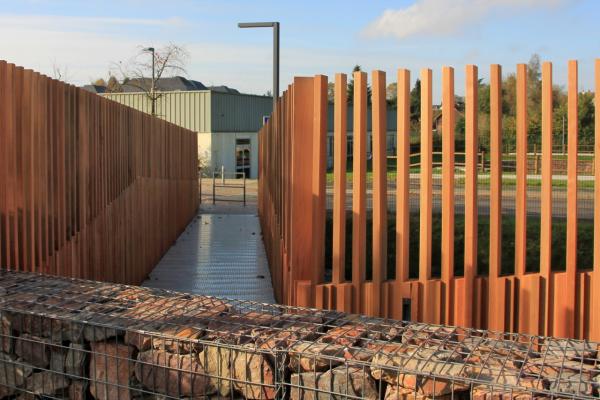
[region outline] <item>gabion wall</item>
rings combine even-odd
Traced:
[[[0,398],[105,399],[206,399],[210,398],[281,399],[468,399],[597,398],[600,384],[600,363],[597,343],[528,336],[369,318],[340,313],[226,300],[166,291],[0,270],[0,313],[2,319],[0,341]]]

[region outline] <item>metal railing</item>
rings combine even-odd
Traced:
[[[217,201],[236,202],[242,202],[245,207],[246,205],[246,176],[244,172],[226,172],[222,166],[220,170],[214,169],[212,173],[212,200],[213,206]],[[242,199],[238,199],[224,196],[220,197],[217,197],[217,188],[226,189],[242,189]],[[239,183],[241,178],[241,184]]]

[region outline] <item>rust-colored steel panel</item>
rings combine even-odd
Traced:
[[[312,217],[313,213],[312,182],[313,173],[312,168],[307,167],[307,160],[312,160],[313,144],[313,134],[314,92],[314,78],[294,78],[294,90],[292,99],[294,112],[292,119],[292,157],[291,178],[292,182],[291,221],[290,256],[290,262],[293,267],[291,271],[291,277],[293,291],[301,287],[305,290],[304,286],[299,286],[293,283],[301,280],[310,282],[313,277],[312,265],[313,257],[312,248],[313,222]],[[292,304],[295,300],[295,295],[292,291],[292,300]],[[309,297],[302,301],[310,301]]]
[[[345,74],[336,74],[335,80],[334,117],[334,171],[333,216],[332,282],[336,285],[345,281],[345,254],[346,248],[345,244],[346,236],[346,202],[347,138],[347,78]]]
[[[13,269],[139,284],[196,212],[199,198],[188,194],[197,192],[197,177],[196,134],[170,124],[148,123],[157,119],[74,87],[2,61],[0,67],[0,143],[3,153],[0,162],[0,265]],[[167,164],[178,168],[174,174],[165,177],[164,170]],[[156,168],[143,170],[135,166],[136,159],[143,165],[154,164]],[[148,248],[153,249],[152,257],[145,257]],[[153,137],[153,142],[146,141],[144,137]]]
[[[454,277],[452,258],[447,258],[453,248],[454,222],[447,218],[453,214],[453,173],[454,155],[447,133],[453,134],[452,114],[442,115],[444,148],[443,193],[442,207],[445,214],[442,243],[444,256],[442,280],[431,277],[432,196],[432,86],[430,70],[422,70],[421,107],[419,281],[408,279],[408,250],[409,224],[407,215],[410,149],[407,136],[409,79],[408,71],[400,70],[398,76],[398,143],[396,189],[397,239],[396,280],[385,280],[384,263],[385,252],[381,247],[386,222],[379,213],[386,205],[381,198],[385,167],[381,162],[385,148],[379,135],[383,131],[381,109],[383,83],[376,72],[373,79],[374,243],[374,281],[365,282],[366,232],[366,149],[367,95],[366,74],[355,74],[354,112],[353,203],[353,281],[344,283],[344,234],[343,230],[344,209],[343,188],[345,169],[343,162],[345,105],[343,101],[345,82],[337,84],[337,97],[343,100],[334,104],[334,250],[334,282],[315,285],[313,271],[292,261],[315,239],[297,241],[299,231],[315,232],[315,218],[306,219],[307,212],[314,217],[313,189],[321,175],[309,175],[304,186],[293,161],[309,156],[313,160],[322,147],[304,143],[297,144],[296,127],[305,124],[310,133],[318,123],[313,113],[321,108],[314,103],[314,90],[307,94],[309,105],[303,110],[297,105],[308,103],[295,83],[284,92],[276,113],[261,131],[260,155],[259,210],[274,283],[279,289],[279,297],[294,305],[312,305],[389,317],[469,325],[497,330],[517,330],[535,334],[552,333],[583,338],[595,338],[600,324],[592,307],[600,299],[598,256],[594,260],[594,271],[577,272],[572,237],[577,225],[569,224],[568,263],[568,271],[552,274],[549,261],[551,214],[551,117],[551,67],[545,63],[543,70],[542,225],[542,273],[525,273],[527,198],[527,71],[525,65],[517,66],[517,185],[515,204],[517,215],[515,261],[515,275],[501,276],[502,157],[501,68],[495,64],[491,69],[491,113],[490,268],[489,277],[476,275],[477,259],[477,198],[478,159],[477,126],[477,69],[473,65],[466,68],[465,140],[465,277]],[[577,170],[574,161],[576,130],[570,125],[568,195],[570,219],[574,218],[577,198],[572,195]],[[454,100],[450,69],[444,69],[442,104],[449,105]],[[576,108],[573,102],[576,85],[571,81],[570,119],[574,121]],[[302,218],[298,218],[293,205],[305,198]],[[595,228],[595,254],[600,254],[600,228]],[[600,60],[598,62],[597,86],[600,92]],[[16,190],[13,203],[21,200],[22,194]],[[600,177],[600,163],[595,166],[595,173]],[[16,224],[10,221],[10,233]],[[314,80],[307,85],[314,89]],[[139,168],[147,168],[143,161]]]
[[[432,71],[424,68],[421,72],[421,124],[420,128],[421,140],[420,200],[419,255],[419,269],[420,297],[419,302],[422,306],[419,310],[419,320],[435,322],[434,321],[428,311],[429,303],[434,300],[426,295],[425,287],[431,276],[432,218],[432,198],[433,194],[432,185],[432,150],[433,146],[432,139]]]
[[[543,278],[544,296],[544,307],[540,312],[542,313],[544,330],[542,333],[546,335],[552,335],[552,307],[551,303],[553,290],[551,266],[552,216],[552,150],[553,121],[552,64],[548,62],[544,62],[542,68],[542,155],[541,188],[541,195],[540,258],[540,273]]]
[[[560,297],[565,299],[565,307],[554,312],[560,317],[555,319],[554,334],[560,337],[574,337],[575,331],[576,305],[577,257],[577,177],[578,139],[578,66],[577,61],[569,61],[568,66],[568,149],[567,172],[567,221],[566,244],[566,274],[564,286],[560,286],[562,294]]]
[[[354,289],[354,300],[353,311],[362,313],[361,287],[366,279],[366,169],[367,135],[366,130],[367,114],[367,74],[363,72],[354,72],[354,93],[353,104],[354,108],[353,135],[353,197],[352,208],[353,212],[352,227],[352,281]]]
[[[516,150],[516,176],[515,223],[515,274],[520,277],[525,275],[526,265],[526,256],[527,198],[527,128],[528,124],[527,107],[527,64],[517,64],[517,105],[516,109],[517,113]]]
[[[600,304],[600,185],[595,183],[594,188],[594,251],[593,260],[592,285],[592,304],[596,305]],[[594,151],[595,154],[600,154],[600,59],[595,59],[595,94],[594,98],[595,120],[595,126],[594,130],[595,134]],[[591,317],[590,340],[600,341],[600,313],[593,312]],[[596,183],[600,182],[600,162],[595,162],[594,167],[594,175]]]
[[[322,283],[324,278],[325,260],[325,236],[326,214],[326,161],[327,119],[327,77],[319,75],[314,77],[314,96],[312,156],[312,171],[313,229],[311,249],[313,253],[312,271],[314,275],[310,278],[314,284]]]
[[[478,140],[478,68],[473,65],[467,65],[466,70],[465,129],[465,207],[464,260],[464,278],[461,291],[457,285],[455,289],[457,298],[462,292],[462,301],[458,303],[455,322],[460,325],[471,326],[473,321],[473,292],[474,280],[477,270],[478,204],[477,200]]]
[[[501,234],[502,164],[502,108],[501,67],[493,64],[490,69],[490,215],[489,248],[489,325],[490,329],[504,331],[505,327],[506,313],[510,311],[505,308],[506,301],[504,297],[507,292],[503,289],[504,283],[499,279],[501,268],[502,238]]]
[[[372,151],[373,157],[373,205],[372,278],[372,293],[371,297],[373,302],[368,309],[368,315],[375,316],[379,315],[381,311],[381,284],[386,279],[387,263],[387,171],[386,137],[387,133],[386,116],[387,111],[386,92],[386,82],[385,71],[373,71],[372,76],[372,139],[373,147]]]
[[[442,314],[441,323],[451,324],[453,319],[451,301],[453,295],[452,280],[454,276],[454,243],[455,229],[454,225],[455,215],[454,202],[455,156],[455,126],[454,69],[450,67],[442,67],[442,102],[443,106],[442,117],[442,221],[441,244],[441,279],[443,283]]]
[[[409,280],[409,233],[410,223],[409,214],[410,200],[409,196],[410,182],[409,172],[410,158],[410,71],[403,69],[399,69],[397,79],[397,161],[396,192],[396,279],[405,282]]]

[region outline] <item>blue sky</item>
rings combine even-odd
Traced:
[[[239,30],[236,25],[238,21],[275,20],[281,21],[281,88],[285,87],[294,76],[325,74],[332,79],[335,72],[349,72],[356,63],[366,70],[381,69],[388,72],[387,82],[395,81],[396,68],[410,68],[414,79],[423,66],[434,69],[434,87],[438,88],[442,65],[455,66],[457,93],[464,87],[464,66],[471,63],[479,65],[481,77],[486,78],[491,63],[503,64],[505,74],[514,71],[516,62],[527,62],[533,52],[554,63],[555,82],[565,83],[567,59],[580,59],[580,85],[582,89],[593,88],[593,59],[600,56],[600,0],[380,0],[376,1],[334,0],[271,1],[131,0],[78,1],[62,0],[0,0],[0,58],[50,75],[54,64],[67,71],[67,79],[74,84],[84,84],[97,77],[106,77],[113,62],[129,59],[141,45],[158,47],[169,42],[184,45],[189,52],[188,77],[210,84],[225,84],[246,92],[264,94],[271,86],[271,32],[267,30]]]

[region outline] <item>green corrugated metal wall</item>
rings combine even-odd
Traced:
[[[200,133],[211,132],[211,91],[201,91],[163,92],[156,103],[156,112],[159,117],[186,128]],[[112,93],[104,95],[105,97],[139,110],[149,113],[151,112],[151,103],[147,96],[143,93]]]
[[[161,96],[156,103],[156,111],[158,116],[168,121],[200,133],[209,132],[257,132],[262,126],[263,116],[270,115],[272,108],[272,102],[271,97],[240,94],[227,94],[208,91],[189,91],[163,92]],[[103,96],[136,109],[149,113],[151,112],[151,102],[144,93],[110,93]]]
[[[271,97],[242,94],[232,94],[212,92],[212,105],[211,110],[212,132],[257,132],[263,126],[263,116],[267,116],[271,114],[273,105]]]

